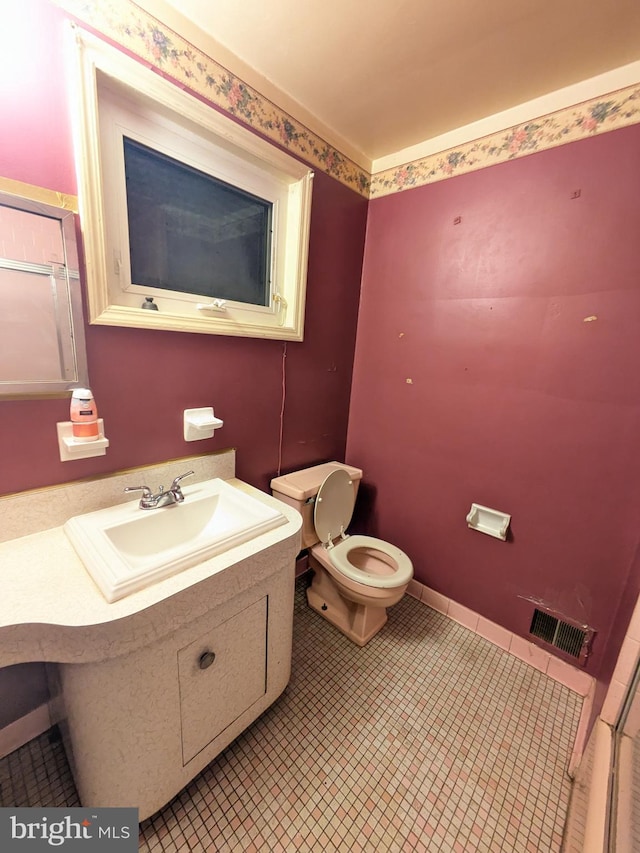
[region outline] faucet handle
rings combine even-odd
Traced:
[[[179,490],[179,484],[181,480],[195,473],[193,470],[188,471],[183,474],[178,476],[174,479],[170,488],[171,491]]]
[[[154,496],[150,488],[145,485],[134,487],[125,487],[124,492],[131,492],[142,491],[142,495],[139,502],[139,507],[142,509],[151,509],[158,505],[158,500],[160,496]]]
[[[125,487],[123,491],[126,492],[130,492],[143,491],[143,498],[150,497],[152,496],[152,492],[150,488],[145,485],[134,487]]]

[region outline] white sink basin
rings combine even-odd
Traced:
[[[151,510],[141,510],[137,500],[71,518],[64,526],[64,530],[89,573],[108,601],[112,602],[234,547],[286,522],[287,518],[278,511],[220,479],[214,479],[182,488],[186,499],[182,503]]]

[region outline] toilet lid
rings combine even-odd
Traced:
[[[320,541],[325,544],[339,536],[341,532],[346,530],[353,514],[355,502],[355,496],[352,480],[347,471],[343,469],[338,469],[333,471],[325,478],[318,491],[315,502],[314,511],[314,524],[316,532]]]

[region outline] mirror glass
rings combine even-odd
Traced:
[[[0,349],[0,396],[14,396],[55,394],[88,384],[74,215],[71,211],[0,191],[0,327],[3,343]]]

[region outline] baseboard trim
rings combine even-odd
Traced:
[[[557,658],[541,648],[435,591],[420,582],[412,580],[407,591],[412,597],[476,633],[531,666],[532,666],[584,698],[568,771],[572,777],[584,751],[589,730],[588,726],[593,706],[595,691],[595,679],[586,673]]]

